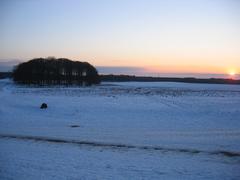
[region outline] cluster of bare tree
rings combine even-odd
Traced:
[[[64,84],[68,85],[70,84],[87,85],[96,84],[100,83],[100,78],[96,69],[90,64],[86,62],[72,61],[68,59],[62,58],[57,59],[52,57],[48,58],[39,58],[33,59],[27,62],[22,63],[15,67],[13,73],[13,77],[14,81],[18,83],[31,84],[37,84],[41,85],[50,84]]]

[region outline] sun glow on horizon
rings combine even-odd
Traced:
[[[233,79],[239,79],[240,77],[239,71],[233,68],[231,69],[229,69],[227,75],[228,73],[228,78]]]
[[[230,69],[228,72],[229,75],[231,76],[235,76],[237,73],[235,69]]]

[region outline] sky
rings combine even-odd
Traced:
[[[26,61],[38,57],[46,57],[50,56],[61,57],[82,61],[87,61],[97,67],[112,68],[111,71],[121,69],[123,74],[126,69],[125,73],[134,74],[135,70],[144,74],[179,74],[183,73],[188,74],[240,74],[240,0],[234,0],[123,0],[0,0],[0,63]]]

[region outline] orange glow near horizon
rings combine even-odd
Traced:
[[[213,67],[201,66],[192,66],[188,65],[190,66],[165,66],[153,67],[149,67],[145,68],[148,72],[152,72],[167,73],[202,73],[221,74],[225,74],[225,72],[224,68]]]
[[[238,74],[236,70],[235,69],[218,66],[208,66],[200,65],[202,66],[190,65],[165,65],[167,64],[159,65],[154,65],[156,66],[150,65],[140,65],[140,64],[135,66],[132,64],[128,65],[130,66],[120,65],[120,66],[115,64],[113,65],[106,65],[110,67],[112,66],[117,67],[127,67],[140,68],[144,69],[145,72],[150,73],[190,73],[209,74],[223,74],[230,75],[234,76],[234,75]],[[102,66],[101,64],[100,66]]]
[[[139,52],[138,54],[124,53],[120,54],[109,54],[105,57],[101,56],[95,57],[97,59],[92,59],[91,63],[96,66],[122,67],[128,67],[139,68],[144,69],[145,72],[152,73],[188,73],[211,74],[224,74],[229,75],[231,71],[235,73],[233,74],[238,74],[239,69],[240,71],[239,62],[237,56],[233,56],[233,57],[225,55],[221,57],[217,56],[211,56],[207,57],[202,55],[202,56],[187,55],[175,54],[164,54],[153,55],[147,54],[144,52]],[[91,59],[91,56],[85,56],[84,59]]]

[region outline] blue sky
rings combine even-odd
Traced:
[[[97,66],[108,66],[145,68],[149,72],[178,73],[218,73],[223,74],[234,70],[237,74],[240,69],[240,15],[239,11],[240,7],[240,1],[236,0],[185,0],[181,1],[175,0],[166,1],[156,0],[77,0],[2,0],[0,3],[0,21],[1,25],[0,32],[0,61],[13,60],[11,59],[26,60],[36,57],[45,57],[49,56],[64,57],[76,60],[87,61]]]

